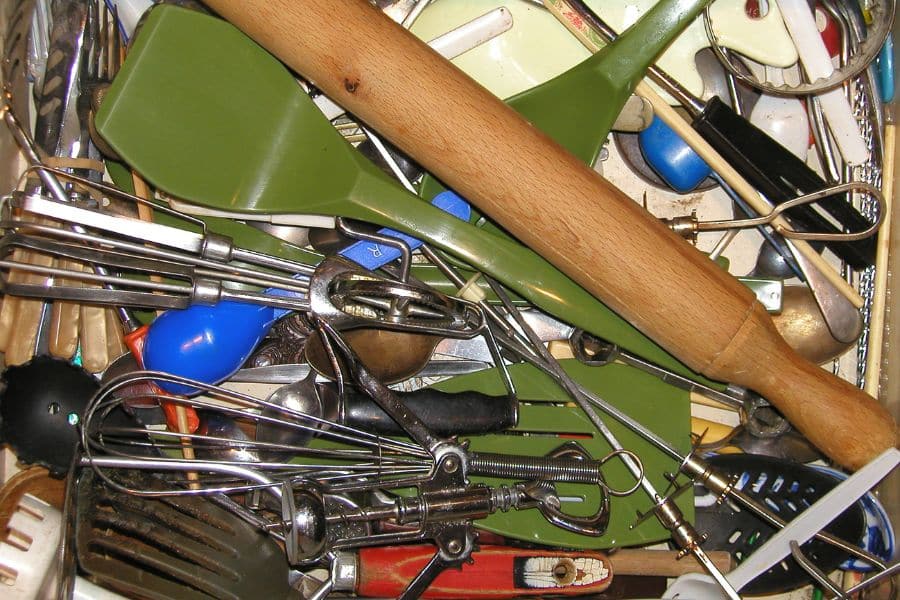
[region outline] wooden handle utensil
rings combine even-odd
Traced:
[[[661,576],[670,577],[676,577],[688,573],[705,573],[704,567],[694,560],[680,560],[678,551],[623,548],[609,552],[608,559],[615,575]],[[732,570],[734,561],[729,552],[718,550],[708,550],[707,555],[720,571],[726,573]]]
[[[856,469],[896,442],[896,425],[883,407],[865,393],[800,358],[779,336],[763,308],[748,290],[617,189],[424,44],[363,0],[349,0],[336,4],[328,0],[207,0],[207,4],[392,142],[528,245],[693,369],[708,376],[752,388],[774,403],[799,430],[836,462]]]

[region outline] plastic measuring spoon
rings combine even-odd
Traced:
[[[757,101],[750,114],[750,122],[799,158],[805,162],[809,146],[809,122],[806,110],[801,102],[796,98],[766,94],[762,94]],[[782,85],[784,81],[781,70],[765,66],[767,80],[776,85]]]

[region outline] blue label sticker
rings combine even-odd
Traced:
[[[400,250],[394,247],[370,241],[360,240],[340,251],[340,255],[352,261],[369,270],[375,270],[394,260],[398,259],[401,255]],[[468,221],[471,214],[471,207],[465,200],[453,192],[446,191],[436,195],[430,204],[464,221]],[[414,250],[422,245],[422,241],[407,234],[388,228],[381,228],[377,233],[401,240],[409,246],[410,250]]]

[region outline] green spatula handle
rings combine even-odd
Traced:
[[[436,53],[363,0],[347,0],[337,5],[329,0],[208,0],[208,4],[358,117],[373,127],[520,239],[692,368],[709,376],[755,389],[775,404],[812,441],[835,461],[856,469],[896,442],[896,427],[887,411],[868,395],[800,358],[781,338],[762,307],[748,290],[621,192]]]

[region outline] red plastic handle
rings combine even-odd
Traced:
[[[841,48],[842,38],[839,25],[828,11],[820,3],[816,3],[815,15],[817,25],[820,29],[820,35],[829,53],[832,58],[839,56],[841,52]],[[820,21],[823,17],[825,26],[821,28]]]
[[[432,599],[468,598],[491,598],[496,599],[543,595],[579,595],[605,591],[613,579],[608,558],[604,554],[593,552],[569,552],[549,550],[530,550],[499,546],[482,546],[480,550],[472,554],[475,563],[464,565],[461,570],[449,569],[440,574],[421,597]],[[436,547],[427,545],[366,548],[359,550],[359,563],[356,594],[368,597],[397,597],[433,556]]]

